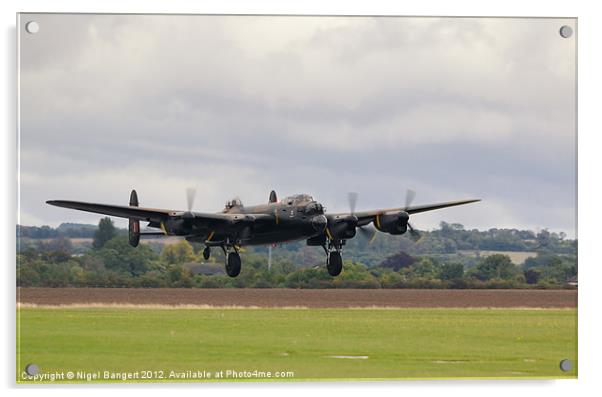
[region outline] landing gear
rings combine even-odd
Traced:
[[[338,276],[341,272],[343,263],[342,262],[341,250],[343,245],[345,245],[345,240],[330,240],[322,246],[327,256],[326,265],[329,274],[334,277]]]
[[[224,254],[225,260],[225,269],[228,276],[232,277],[236,277],[240,274],[241,268],[241,259],[238,250],[239,246],[233,243],[227,238],[218,244],[208,245],[206,247],[203,251],[203,255],[205,259],[209,258],[210,254],[210,246],[219,246],[222,250]],[[235,250],[232,253],[231,250]]]
[[[209,246],[208,246],[204,248],[203,253],[203,257],[206,261],[207,260],[209,259],[211,254],[211,250]]]
[[[342,257],[340,252],[338,251],[333,251],[329,253],[329,254],[327,262],[327,269],[329,274],[334,277],[339,275],[341,273],[342,269]]]
[[[226,273],[231,277],[235,277],[239,275],[241,270],[241,260],[240,256],[238,252],[231,252],[227,254],[226,271]]]

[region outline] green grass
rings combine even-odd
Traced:
[[[425,309],[146,309],[107,308],[67,309],[21,308],[19,318],[17,365],[20,370],[30,363],[36,363],[43,372],[90,371],[111,372],[162,371],[167,378],[171,371],[228,371],[294,371],[294,380],[323,379],[396,379],[419,378],[544,378],[577,377],[577,310]],[[564,358],[572,359],[575,368],[566,374],[559,370],[559,361]],[[331,356],[369,356],[365,359],[335,358]]]

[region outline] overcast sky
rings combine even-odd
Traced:
[[[576,26],[572,19],[392,18],[33,15],[21,16],[20,49],[20,224],[55,226],[63,222],[97,223],[100,216],[46,205],[48,199],[66,199],[127,205],[131,188],[137,189],[141,205],[184,210],[186,187],[198,188],[194,210],[208,212],[220,211],[226,200],[238,195],[246,204],[265,203],[272,188],[281,196],[309,192],[330,211],[347,210],[347,191],[359,192],[358,210],[403,205],[406,188],[417,191],[415,205],[468,198],[483,198],[481,203],[417,215],[412,219],[418,228],[434,228],[442,221],[463,223],[467,228],[511,227],[563,231],[574,237],[576,196],[575,65],[576,37],[564,39],[558,33],[562,25]],[[23,24],[34,19],[41,25],[38,34],[24,33]]]

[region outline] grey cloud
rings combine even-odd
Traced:
[[[474,196],[486,199],[476,209],[456,209],[422,216],[420,226],[431,227],[441,220],[463,215],[467,226],[494,227],[501,225],[562,229],[573,235],[575,178],[574,41],[559,38],[557,27],[572,20],[532,19],[477,19],[253,17],[41,15],[41,34],[22,37],[21,99],[22,211],[30,219],[54,224],[83,215],[60,213],[41,204],[44,199],[59,197],[123,203],[131,186],[140,186],[153,206],[183,207],[183,195],[174,197],[170,191],[183,191],[187,185],[198,184],[204,191],[198,209],[218,210],[225,198],[238,193],[246,202],[265,201],[268,190],[275,187],[284,194],[307,190],[334,210],[345,210],[345,191],[360,191],[362,206],[391,206],[402,202],[405,187],[418,189],[420,200],[429,202]]]

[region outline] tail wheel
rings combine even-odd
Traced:
[[[234,252],[230,252],[227,257],[226,269],[226,273],[231,277],[235,277],[239,275],[241,270],[241,261],[240,256],[238,253]]]
[[[329,255],[327,266],[328,273],[333,277],[337,276],[341,273],[342,269],[342,258],[340,252],[336,251],[332,251]]]

